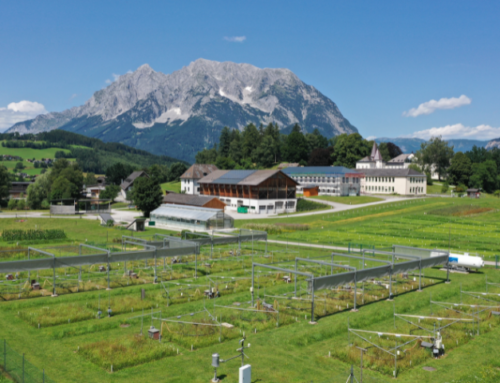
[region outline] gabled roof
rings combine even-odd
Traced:
[[[132,185],[135,180],[136,179],[142,176],[145,176],[149,178],[149,177],[145,171],[141,171],[135,171],[128,176],[125,181],[124,180],[120,186],[123,190],[125,190],[130,186]]]
[[[412,155],[413,154],[401,154],[396,157],[390,160],[389,163],[400,163],[405,162],[406,159]]]
[[[214,165],[212,164],[194,164],[184,173],[179,177],[182,179],[200,179],[217,170],[219,169]]]
[[[279,170],[218,170],[199,180],[198,181],[199,184],[215,184],[236,185],[255,186],[276,175],[280,175],[284,178],[288,179],[295,184],[298,184],[283,171]],[[286,168],[289,169],[296,169],[294,168]]]
[[[218,198],[214,196],[199,195],[177,194],[169,194],[164,196],[163,202],[169,204],[180,204],[194,206],[198,206],[202,207],[209,202],[213,200]],[[220,202],[225,205],[221,200]]]
[[[376,153],[378,150],[378,148],[376,142],[374,142],[373,145],[370,157],[373,160],[375,157]]]

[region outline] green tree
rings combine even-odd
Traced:
[[[17,209],[20,210],[25,210],[26,206],[26,202],[25,199],[21,199],[17,200]]]
[[[496,190],[493,194],[495,197],[500,198],[500,190]]]
[[[465,153],[472,163],[481,163],[491,159],[491,152],[489,152],[486,148],[482,147],[478,147],[474,144],[473,148]]]
[[[332,165],[332,159],[333,147],[329,147],[327,148],[323,148],[315,149],[310,155],[310,157],[308,161],[307,166],[328,166]]]
[[[383,142],[378,145],[379,150],[383,158],[383,160],[387,162],[403,153],[401,149],[398,146],[391,142]]]
[[[441,189],[441,193],[443,193],[444,194],[448,192],[449,186],[448,182],[444,182]]]
[[[480,188],[488,193],[492,193],[497,187],[497,168],[496,163],[492,160],[488,160],[480,164],[474,163],[472,166],[472,175],[470,178],[469,186],[476,188]]]
[[[14,169],[17,170],[21,170],[25,168],[24,164],[21,162],[17,162]]]
[[[334,141],[334,150],[332,156],[334,166],[344,166],[350,168],[355,168],[356,162],[370,154],[371,148],[370,142],[364,140],[359,133],[347,134],[344,133],[336,137]]]
[[[5,200],[9,197],[11,184],[10,175],[6,167],[2,165],[0,165],[0,203],[1,203],[3,207],[5,203]]]
[[[224,157],[218,156],[215,165],[216,165],[218,169],[225,170],[230,170],[235,168],[236,167],[236,163],[229,157]]]
[[[328,145],[328,139],[322,135],[321,134],[317,128],[311,133],[307,133],[305,136],[306,140],[308,144],[308,150],[309,154],[313,152],[314,150],[319,149],[323,149],[327,147]]]
[[[160,185],[155,183],[151,178],[142,177],[135,180],[134,185],[132,193],[133,200],[138,209],[142,211],[144,216],[149,217],[151,212],[161,205],[163,198],[163,194]]]
[[[60,158],[55,161],[52,169],[49,174],[49,178],[51,182],[51,199],[73,198],[76,199],[80,197],[84,178],[82,172],[77,163],[70,163],[66,158]]]
[[[217,150],[215,145],[212,149],[204,149],[198,152],[195,157],[195,162],[198,164],[215,164],[217,157]]]
[[[273,166],[274,161],[275,157],[275,144],[273,138],[270,136],[264,136],[260,145],[255,151],[255,155],[258,165],[265,168],[269,168]]]
[[[90,172],[87,172],[84,178],[84,184],[87,186],[91,185],[95,185],[97,181],[94,173]]]
[[[256,128],[254,124],[248,124],[244,129],[242,135],[242,156],[245,158],[254,158],[253,153],[255,149],[259,146],[261,137],[259,132],[257,128]]]
[[[309,156],[308,142],[302,132],[300,127],[297,123],[293,128],[291,132],[286,139],[283,149],[283,156],[285,161],[299,163],[301,160],[306,161],[308,160]]]
[[[73,184],[67,179],[63,175],[55,179],[51,186],[51,193],[50,197],[55,200],[60,199],[68,199],[72,198],[72,194]]]
[[[222,129],[221,134],[219,140],[219,151],[218,155],[221,157],[228,157],[230,148],[231,140],[231,132],[230,130],[227,126]]]
[[[168,181],[169,174],[169,170],[167,166],[164,165],[154,164],[146,171],[150,178],[153,178],[155,182],[156,183],[160,184]]]
[[[233,130],[231,137],[232,139],[230,145],[229,152],[229,156],[234,162],[238,164],[241,161],[242,157],[241,136],[240,132],[237,130]]]
[[[178,162],[172,165],[169,170],[169,178],[168,176],[169,181],[178,181],[183,173],[185,173],[188,168],[187,167],[184,163]]]
[[[449,146],[449,144],[440,137],[433,137],[429,141],[421,143],[421,149],[416,153],[416,157],[419,164],[421,164],[426,172],[431,170],[431,166],[435,168],[435,172],[438,173],[439,180],[448,173],[446,172],[450,166],[450,162],[453,155],[453,146]]]
[[[117,162],[107,168],[105,173],[106,177],[106,184],[112,184],[119,185],[136,169],[132,166],[128,164],[124,164],[120,162]]]
[[[113,203],[115,199],[120,191],[120,186],[111,184],[108,184],[102,192],[101,190],[100,197],[102,199],[109,199],[113,201]]]
[[[49,174],[45,172],[45,174],[38,176],[35,182],[28,187],[27,192],[27,201],[28,206],[32,209],[37,209],[41,208],[44,200],[47,200],[50,192],[50,183]]]
[[[8,203],[8,209],[12,210],[17,209],[17,200],[15,199],[10,199]]]
[[[470,158],[462,152],[457,152],[451,160],[450,167],[448,170],[448,179],[450,183],[456,185],[461,183],[467,185],[469,184],[469,179],[471,175],[472,171],[472,164]]]

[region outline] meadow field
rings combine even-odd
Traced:
[[[374,202],[382,201],[382,198],[375,197],[369,196],[363,196],[351,197],[347,196],[343,197],[327,196],[315,196],[309,198],[315,199],[344,204],[353,205],[364,204]]]
[[[411,199],[370,207],[362,207],[342,212],[296,217],[291,216],[285,222],[290,223],[309,225],[309,230],[288,232],[269,235],[272,239],[310,243],[319,245],[356,246],[362,245],[366,246],[389,247],[395,244],[418,247],[448,249],[459,252],[477,253],[489,260],[493,260],[495,255],[500,254],[500,232],[497,227],[500,217],[500,199],[487,196],[481,199],[457,198],[433,198]],[[249,227],[256,224],[271,225],[285,221],[281,219],[263,219],[261,220],[238,220],[234,223],[239,227]]]
[[[42,168],[35,168],[33,164],[27,161],[27,159],[35,159],[40,160],[43,158],[49,158],[54,159],[56,151],[62,151],[67,153],[71,152],[67,149],[55,148],[40,149],[26,148],[9,148],[0,146],[0,155],[12,155],[19,156],[23,158],[22,164],[26,167],[21,171],[29,175],[37,175],[41,173]],[[4,165],[9,171],[12,171],[18,161],[1,161],[0,164]]]
[[[486,291],[486,281],[500,284],[500,276],[496,270],[488,269],[468,275],[452,274],[450,284],[444,284],[445,273],[437,269],[425,269],[424,292],[417,293],[411,278],[407,281],[398,277],[395,284],[400,287],[393,302],[386,301],[387,290],[365,283],[362,292],[368,299],[377,293],[376,299],[358,300],[359,312],[351,313],[353,292],[339,290],[317,295],[315,307],[317,325],[310,325],[310,303],[303,287],[303,281],[299,282],[299,300],[290,299],[294,284],[283,283],[281,272],[258,273],[256,287],[257,310],[265,300],[278,311],[258,312],[237,310],[250,308],[249,277],[251,261],[287,265],[296,257],[317,258],[326,255],[322,250],[268,244],[268,254],[264,253],[264,243],[258,242],[252,248],[248,242],[242,250],[246,257],[233,256],[235,249],[230,246],[215,249],[210,259],[208,247],[203,249],[205,256],[202,262],[211,266],[202,268],[197,280],[190,273],[192,266],[181,263],[172,280],[168,272],[162,275],[160,284],[153,284],[150,280],[106,291],[104,283],[99,290],[61,293],[57,298],[45,297],[0,301],[0,339],[7,339],[9,345],[45,372],[54,382],[149,382],[153,380],[165,380],[171,382],[207,382],[213,371],[210,366],[212,353],[219,352],[224,359],[234,355],[240,338],[245,334],[252,347],[247,351],[253,371],[253,380],[267,382],[345,382],[351,363],[359,364],[354,347],[350,345],[347,327],[364,330],[407,333],[419,328],[394,321],[393,312],[413,315],[447,315],[442,308],[432,307],[429,301],[483,303],[480,299],[464,298],[459,291]],[[479,336],[472,325],[457,324],[443,332],[447,353],[439,360],[433,359],[428,350],[414,349],[406,351],[398,360],[398,382],[430,382],[441,381],[468,382],[472,375],[479,382],[494,382],[500,378],[500,364],[495,351],[500,333],[498,317],[482,315]],[[386,382],[391,380],[393,359],[381,358],[372,352],[365,355],[365,381]],[[239,361],[221,365],[217,373],[223,382],[236,382]],[[153,325],[162,332],[162,341],[148,339],[147,330]],[[214,286],[221,295],[216,299],[205,299],[203,290]],[[152,272],[150,264],[142,269],[141,279]],[[218,321],[230,324],[235,327],[213,327]],[[424,365],[436,368],[432,373],[423,370]],[[112,277],[116,280],[125,278],[117,273]],[[500,287],[492,286],[488,291],[500,291]],[[113,309],[111,317],[106,316],[107,308]],[[141,289],[145,289],[145,299],[141,299]],[[96,315],[98,310],[103,312],[100,320]],[[353,345],[368,346],[352,340]],[[324,270],[316,269],[315,273],[323,274]],[[91,278],[87,272],[82,279]]]
[[[394,313],[418,316],[457,317],[456,304],[485,305],[492,307],[480,313],[464,309],[464,317],[480,318],[480,323],[455,323],[442,332],[447,354],[434,360],[429,351],[410,343],[397,358],[397,382],[500,382],[500,362],[497,356],[500,321],[491,311],[500,311],[500,273],[490,266],[469,275],[452,273],[450,284],[445,283],[446,273],[437,268],[425,269],[422,278],[423,292],[418,292],[417,274],[393,276],[394,301],[388,301],[387,278],[357,284],[358,312],[352,312],[354,293],[352,286],[317,292],[314,307],[316,324],[311,326],[311,302],[304,277],[299,277],[297,298],[293,297],[293,284],[284,283],[285,273],[256,267],[255,295],[256,306],[251,308],[251,262],[293,268],[295,257],[329,260],[329,251],[321,248],[294,246],[292,242],[358,247],[386,248],[393,244],[476,252],[490,259],[500,251],[497,224],[500,217],[498,199],[487,197],[479,200],[439,198],[411,199],[380,206],[360,207],[347,212],[327,211],[310,216],[241,221],[234,221],[239,227],[251,224],[270,227],[269,238],[291,242],[283,245],[261,242],[243,244],[240,251],[236,245],[202,247],[195,270],[193,256],[183,256],[179,263],[159,261],[155,268],[160,282],[154,285],[155,266],[153,260],[110,265],[110,290],[106,291],[107,275],[96,266],[56,270],[56,298],[52,298],[52,269],[30,274],[42,284],[42,291],[26,291],[27,272],[18,273],[19,281],[6,281],[5,275],[0,275],[0,337],[56,382],[149,382],[157,380],[172,382],[207,382],[212,376],[211,355],[217,351],[223,359],[236,355],[239,339],[245,334],[251,347],[247,352],[254,382],[346,382],[351,364],[359,365],[359,351],[354,346],[366,347],[364,378],[367,382],[393,382],[393,360],[348,333],[348,328],[375,332],[424,334],[420,327],[432,328],[436,320],[412,325],[394,318]],[[111,251],[121,250],[121,235],[131,235],[143,238],[159,233],[175,235],[180,234],[150,227],[143,234],[99,226],[97,219],[29,218],[0,219],[0,229],[62,229],[67,239],[37,243],[1,241],[2,261],[27,257],[19,248],[31,246],[53,252],[57,255],[78,255],[77,243],[85,243],[105,247]],[[224,383],[238,382],[239,360],[220,366],[217,373]],[[301,271],[321,276],[331,273],[330,266],[302,263],[298,264]],[[400,338],[375,336],[369,340],[388,348]],[[163,333],[161,342],[147,338],[147,331],[152,325]],[[363,267],[360,262],[339,256],[336,261],[348,266]],[[207,299],[205,292],[213,288],[221,295],[215,299]],[[450,311],[430,301],[447,302],[456,309]],[[366,260],[366,267],[378,265],[376,261]],[[138,277],[132,278],[125,269],[134,271]],[[219,326],[223,321],[234,327]]]

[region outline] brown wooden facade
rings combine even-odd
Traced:
[[[290,178],[281,173],[276,173],[267,179],[256,185],[226,184],[218,184],[216,180],[210,183],[200,183],[200,194],[214,196],[264,200],[269,199],[296,199],[296,182]]]

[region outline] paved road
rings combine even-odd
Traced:
[[[263,219],[267,218],[280,219],[284,219],[294,217],[298,217],[316,215],[325,214],[344,211],[353,209],[374,206],[394,202],[410,200],[414,200],[417,198],[409,198],[390,196],[384,196],[376,195],[384,200],[370,203],[354,205],[343,204],[339,203],[321,200],[313,200],[316,202],[331,206],[333,210],[322,210],[303,213],[286,215],[270,215],[248,214],[242,214],[230,211],[226,213],[236,220]]]

